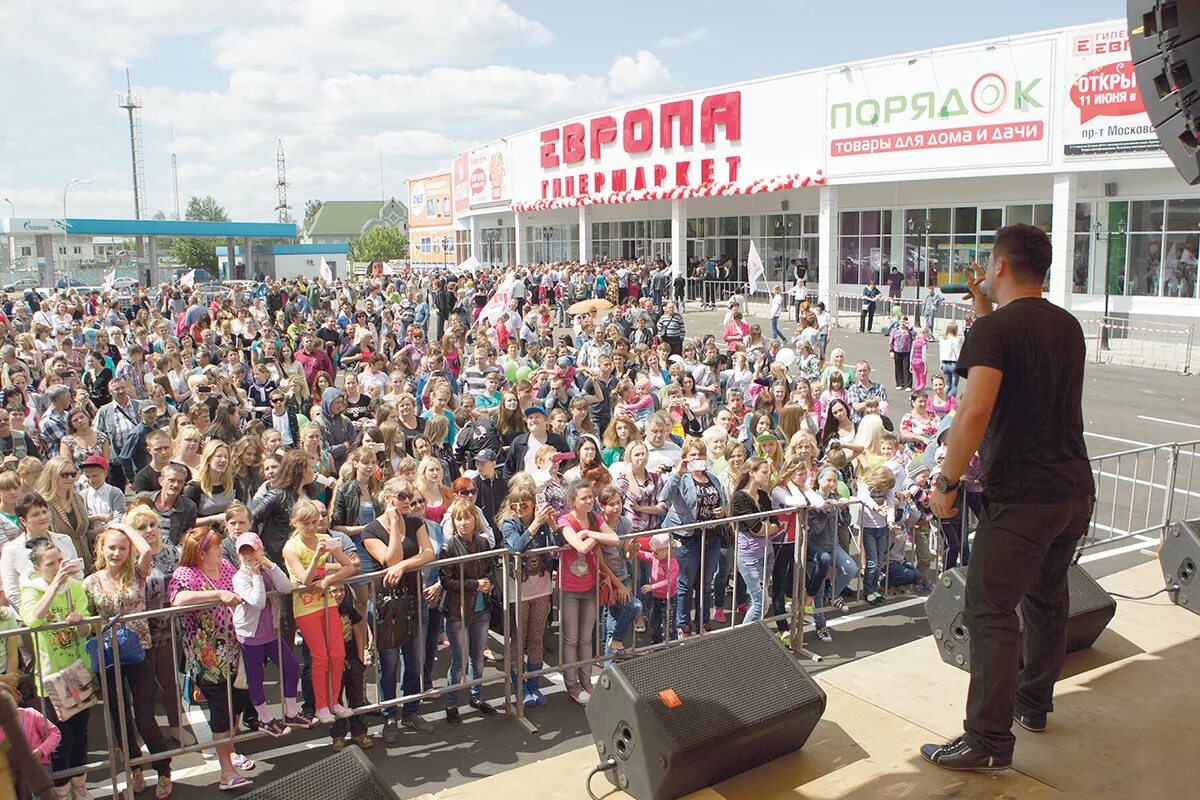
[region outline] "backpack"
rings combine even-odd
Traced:
[[[503,442],[493,419],[489,418],[483,418],[466,426],[459,432],[455,445],[455,455],[458,461],[470,467],[474,464],[474,456],[488,448],[498,455],[503,447]]]

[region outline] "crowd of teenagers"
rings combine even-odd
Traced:
[[[945,420],[955,407],[954,383],[935,370],[926,388],[897,379],[905,408],[895,408],[865,361],[852,362],[830,342],[826,309],[804,302],[791,337],[781,331],[777,292],[769,337],[746,319],[741,295],[723,298],[724,323],[711,335],[688,332],[666,266],[551,264],[519,270],[507,308],[489,302],[502,275],[405,274],[331,285],[315,280],[236,282],[213,296],[173,285],[126,293],[29,292],[4,299],[0,324],[0,632],[27,625],[34,635],[0,637],[0,686],[18,698],[37,758],[54,770],[59,797],[84,797],[89,724],[88,698],[103,680],[115,731],[123,707],[129,759],[196,744],[179,709],[203,705],[219,758],[221,790],[242,789],[255,765],[228,739],[240,725],[275,736],[325,725],[335,748],[373,745],[364,714],[369,682],[377,686],[385,742],[434,729],[412,697],[432,689],[439,648],[449,649],[448,686],[479,679],[492,653],[489,631],[520,617],[507,639],[529,674],[543,669],[552,606],[556,606],[566,694],[581,705],[589,700],[592,660],[624,657],[640,633],[655,644],[771,617],[786,638],[790,603],[803,603],[823,643],[832,640],[825,614],[846,610],[855,577],[871,604],[900,586],[924,593],[937,571],[967,560],[966,519],[933,521],[927,502]],[[107,669],[92,663],[89,618],[157,612],[129,619]],[[171,758],[151,760],[156,798],[171,796]],[[980,508],[977,464],[967,476],[964,515]],[[517,688],[526,707],[546,704],[537,676]],[[572,316],[569,305],[593,297],[611,301],[610,310]],[[450,725],[460,724],[458,692],[435,698]],[[467,701],[480,714],[498,713],[474,684]],[[129,774],[135,791],[147,790],[143,769]],[[277,675],[281,705],[263,689]],[[795,564],[797,536],[805,543],[806,564]],[[797,566],[804,597],[791,598]]]

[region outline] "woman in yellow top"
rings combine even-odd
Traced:
[[[340,616],[329,591],[334,585],[342,583],[357,571],[355,564],[340,546],[340,540],[326,534],[326,518],[324,507],[316,501],[301,499],[295,505],[290,516],[293,532],[283,548],[283,556],[292,584],[309,590],[293,593],[293,611],[296,624],[311,655],[313,691],[317,718],[321,723],[332,724],[339,717],[350,717],[354,712],[335,702],[341,687],[345,657]]]

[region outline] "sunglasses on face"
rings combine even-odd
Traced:
[[[463,497],[472,497],[476,495],[476,490],[464,490],[457,491],[458,496]]]
[[[78,476],[78,472],[73,471],[69,472],[64,471],[60,473],[59,478],[62,479],[73,479]]]

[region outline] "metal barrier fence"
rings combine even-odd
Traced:
[[[560,580],[551,590],[554,601],[546,625],[557,629],[558,663],[529,668],[523,651],[530,607],[524,601],[514,557],[501,548],[472,555],[434,560],[417,577],[422,588],[432,571],[457,570],[460,584],[468,563],[488,561],[503,613],[503,652],[495,674],[473,673],[470,650],[462,654],[463,680],[419,687],[420,691],[404,694],[402,675],[425,673],[424,653],[431,634],[436,637],[441,630],[429,627],[426,613],[417,614],[414,663],[396,663],[394,697],[385,700],[380,692],[383,662],[377,653],[365,678],[368,689],[375,687],[375,701],[353,708],[354,714],[366,714],[485,686],[502,686],[506,711],[532,733],[539,729],[527,714],[523,689],[525,681],[557,674],[564,676],[610,661],[607,625],[601,626],[600,580],[585,594],[596,613],[591,624],[577,628],[569,644],[563,612],[567,605]],[[1200,515],[1200,487],[1194,483],[1200,440],[1125,451],[1091,458],[1098,499],[1085,549],[1135,537],[1153,544],[1171,522]],[[702,545],[676,566],[694,571],[703,583],[691,589],[706,606],[693,608],[698,625],[705,615],[714,548],[720,560],[714,571],[727,577],[711,591],[717,601],[732,586],[733,610],[724,623],[693,629],[692,635],[716,635],[739,624],[738,602],[737,525],[767,517],[790,518],[792,532],[806,528],[806,512],[802,507],[786,509],[625,534],[622,544],[663,532],[679,538],[698,537]],[[807,597],[808,536],[800,535],[785,543],[765,542],[770,568],[761,568],[761,616],[755,623],[790,630],[790,648],[798,655],[821,660],[804,646],[805,615],[826,611],[824,596]],[[150,766],[154,761],[263,738],[266,732],[243,733],[131,758],[126,757],[137,731],[129,729],[126,691],[110,696],[108,681],[100,680],[99,687],[107,758],[54,774],[57,779],[105,772],[113,792],[134,797],[128,771]],[[837,583],[856,590],[850,607],[863,604],[868,563],[861,520],[853,519],[846,530],[839,529],[839,542],[823,580],[834,583],[833,597],[838,599]],[[629,657],[686,642],[672,635],[678,588],[668,585],[662,604],[661,636],[647,624],[644,635],[630,629],[624,653]],[[125,615],[125,622],[153,617],[169,619],[171,663],[179,663],[180,623],[184,615],[220,606],[212,603]],[[936,520],[929,527],[926,550],[932,575],[947,566],[949,542]],[[0,647],[11,637],[32,638],[34,670],[40,670],[39,635],[70,626],[61,622],[33,629],[20,628],[0,634]],[[349,577],[346,590],[367,589],[369,601],[378,601],[383,570]],[[718,525],[734,525],[734,545],[726,550],[707,544],[708,531]],[[881,590],[888,591],[888,557],[893,539],[890,533],[878,564]],[[921,560],[921,532],[907,528],[903,535],[913,537],[914,562]],[[267,700],[274,707],[283,700],[282,673]],[[177,691],[159,701],[174,703],[183,719],[184,697]],[[633,597],[642,584],[637,558],[631,568]],[[664,569],[668,577],[681,556],[669,548]],[[525,551],[522,555],[556,555],[570,546]],[[108,621],[92,615],[83,621],[94,633]],[[233,676],[224,681],[225,700],[233,708]],[[965,512],[959,528],[964,551],[969,534]],[[276,610],[291,599],[289,594],[271,594]],[[372,642],[378,634],[377,619],[367,614]],[[113,666],[115,686],[123,686],[120,663]],[[340,689],[327,677],[330,696],[337,699]],[[838,559],[844,554],[854,563],[853,571]],[[108,707],[115,702],[115,726]],[[852,510],[858,503],[852,499],[844,504]],[[282,635],[273,646],[283,649]],[[277,618],[276,633],[285,630]],[[463,591],[458,602],[468,602]]]
[[[864,298],[861,294],[845,293],[835,293],[833,297],[830,326],[848,328],[862,327],[863,323],[872,323],[872,330],[880,331],[891,321],[893,309],[899,309],[902,314],[908,316],[912,327],[925,326],[927,321],[924,314],[924,299],[877,297],[873,317],[864,314],[862,307]],[[936,335],[952,322],[956,324],[959,334],[963,333],[970,308],[965,304],[943,296],[934,312],[931,333]]]
[[[1188,374],[1192,371],[1195,344],[1193,323],[1185,324],[1161,322],[1144,322],[1113,317],[1081,318],[1090,359],[1097,363],[1153,368]]]

